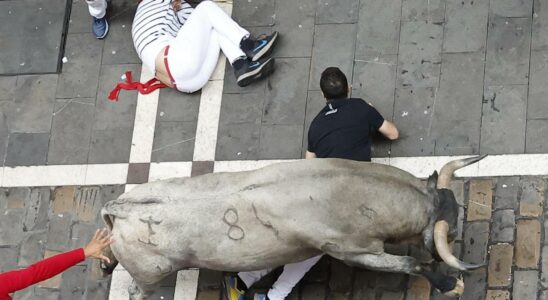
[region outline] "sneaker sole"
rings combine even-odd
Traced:
[[[104,39],[107,35],[109,31],[109,27],[108,22],[106,22],[106,26],[105,33],[101,36],[96,36],[97,39]]]
[[[269,43],[266,44],[264,48],[263,48],[253,56],[251,60],[254,62],[259,60],[264,56],[268,54],[272,49],[278,38],[278,32],[276,32],[276,33]]]
[[[271,74],[274,70],[274,60],[273,58],[269,58],[261,67],[251,72],[244,74],[237,78],[237,83],[240,87],[244,87]]]

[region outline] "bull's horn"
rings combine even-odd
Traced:
[[[447,238],[447,235],[449,227],[447,222],[443,220],[435,222],[434,231],[434,240],[437,252],[442,259],[447,264],[452,267],[463,271],[476,269],[484,265],[479,265],[466,263],[461,261],[455,257],[450,249]]]
[[[448,189],[452,177],[454,172],[459,169],[474,163],[482,159],[488,155],[479,156],[452,161],[447,163],[441,168],[437,183],[437,188],[440,189],[444,188]]]

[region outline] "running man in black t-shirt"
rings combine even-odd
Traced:
[[[385,120],[375,108],[361,99],[348,97],[350,91],[346,77],[342,71],[335,67],[329,67],[322,72],[320,83],[321,90],[327,101],[326,105],[312,121],[308,134],[308,149],[306,153],[306,158],[341,158],[362,161],[371,161],[371,141],[370,137],[372,132],[378,131],[391,140],[397,139],[399,135],[398,129],[392,122]]]

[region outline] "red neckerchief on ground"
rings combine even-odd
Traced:
[[[125,74],[125,82],[119,83],[116,86],[109,94],[108,99],[112,101],[118,101],[118,97],[121,90],[138,90],[142,94],[149,94],[158,89],[168,87],[168,86],[157,79],[153,78],[148,81],[144,83],[138,82],[134,82],[132,79],[132,74],[129,70]]]

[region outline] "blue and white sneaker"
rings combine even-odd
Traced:
[[[272,49],[278,38],[278,32],[274,31],[271,35],[263,35],[256,39],[253,48],[245,53],[248,58],[252,61],[257,61],[266,55],[270,53]]]
[[[244,64],[240,67],[234,70],[238,86],[242,87],[246,86],[267,76],[273,73],[274,69],[274,58],[270,57],[267,57],[254,62],[248,59],[246,59]]]
[[[105,38],[108,33],[109,29],[109,26],[106,17],[100,18],[98,18],[92,17],[92,31],[95,36],[97,39],[101,39]]]

